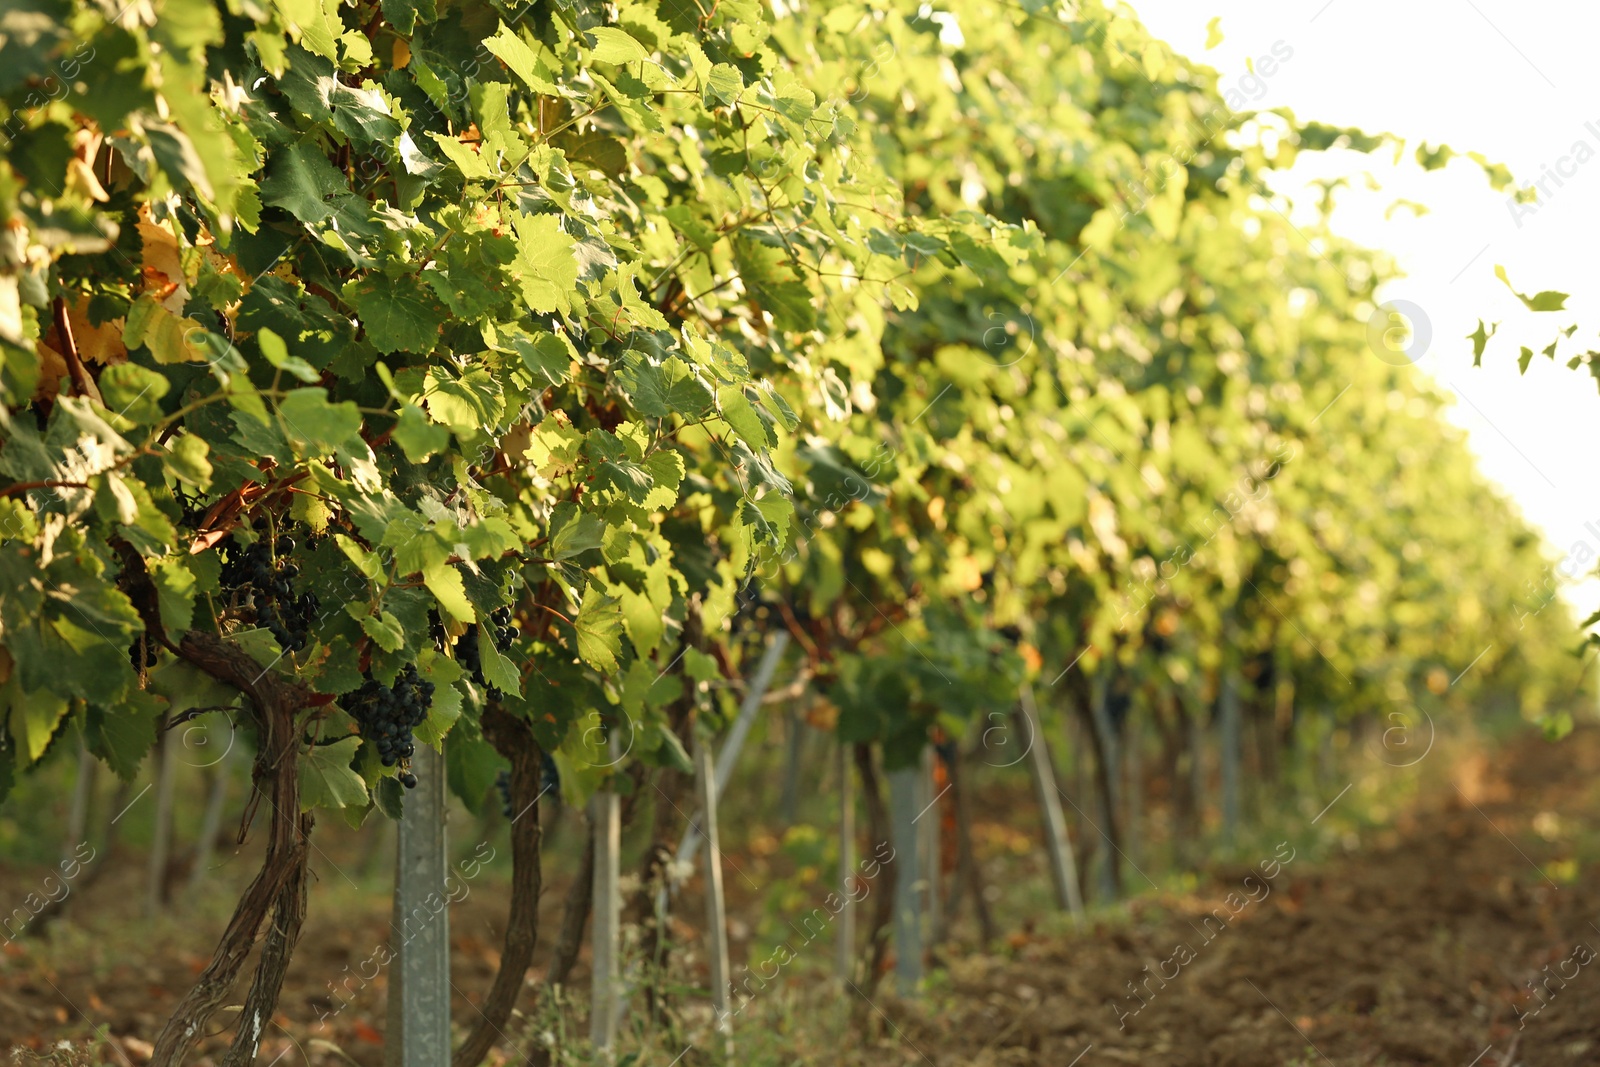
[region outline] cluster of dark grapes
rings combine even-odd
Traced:
[[[502,695],[499,690],[487,684],[483,674],[478,642],[479,625],[475,623],[467,626],[454,648],[454,655],[458,663],[469,672],[474,681],[487,687],[490,699],[499,699]],[[510,607],[503,607],[490,614],[494,646],[502,653],[509,649],[519,631],[511,624],[512,612]]]
[[[319,599],[310,592],[295,594],[292,585],[300,570],[295,564],[273,556],[284,557],[294,551],[295,543],[292,537],[280,535],[272,547],[263,539],[242,548],[230,540],[221,573],[221,583],[224,589],[248,593],[253,604],[256,625],[268,629],[285,652],[298,651],[306,646],[311,626],[318,612]]]
[[[342,697],[341,704],[355,719],[364,738],[376,745],[383,765],[389,768],[403,763],[404,768],[398,777],[403,787],[413,788],[417,782],[407,763],[414,754],[413,730],[427,719],[434,690],[434,683],[420,679],[414,664],[407,664],[390,687],[369,678],[359,689]]]

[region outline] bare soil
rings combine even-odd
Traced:
[[[1457,765],[1453,783],[1364,837],[1360,848],[1317,866],[1294,839],[1264,850],[1255,863],[1215,871],[1195,894],[1144,896],[1119,916],[1061,936],[1016,934],[1001,954],[948,954],[943,977],[920,1002],[899,1002],[885,984],[875,996],[866,1032],[827,1047],[796,1032],[795,1053],[776,1062],[1067,1067],[1122,1063],[1159,1067],[1284,1067],[1303,1064],[1575,1067],[1600,1063],[1600,890],[1588,863],[1600,838],[1600,729],[1587,729],[1555,745],[1531,736]],[[228,911],[232,882],[246,878],[256,861],[247,849],[204,900],[149,921],[141,915],[144,866],[129,856],[72,900],[72,913],[46,937],[0,941],[0,1048],[46,1052],[57,1042],[103,1038],[75,1061],[140,1065],[169,1009],[203,967]],[[375,881],[333,885],[357,857],[323,855],[305,932],[260,1062],[297,1048],[283,1063],[381,1065],[387,974],[367,963],[386,936],[387,900]],[[486,879],[451,911],[457,1023],[469,1023],[498,963],[505,888]],[[540,951],[522,1007],[530,1012],[559,919],[563,886],[558,875],[542,900]],[[49,870],[0,870],[0,901],[23,901]],[[764,904],[729,882],[736,927],[756,924]],[[212,1063],[231,1035],[222,1016],[198,1051]],[[356,838],[331,834],[323,847],[336,850]],[[503,1057],[524,1037],[519,1029],[500,1045]],[[753,866],[760,856],[733,851],[732,862]],[[690,897],[681,914],[698,918],[698,902]]]

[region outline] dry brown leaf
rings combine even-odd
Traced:
[[[80,358],[86,363],[111,365],[127,362],[127,351],[122,339],[125,322],[124,317],[110,320],[98,326],[92,324],[88,315],[88,300],[86,296],[68,310],[68,319]]]
[[[40,361],[38,385],[33,398],[53,400],[60,394],[60,382],[68,375],[68,367],[62,355],[53,348],[41,341],[35,346]]]
[[[156,299],[170,312],[181,315],[189,294],[186,274],[182,261],[182,250],[171,222],[164,220],[158,223],[152,219],[147,205],[140,205],[138,228],[142,243],[142,272],[146,291]]]

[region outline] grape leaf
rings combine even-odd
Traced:
[[[361,776],[352,769],[351,765],[362,742],[358,736],[351,735],[329,744],[314,744],[301,756],[299,767],[300,808],[302,812],[318,808],[340,808],[367,803],[369,798],[367,787]]]
[[[562,91],[554,81],[555,75],[542,57],[537,53],[502,23],[498,33],[484,40],[484,46],[497,57],[531,90],[545,96],[556,97],[562,95]]]
[[[573,252],[574,240],[561,230],[559,221],[555,216],[518,214],[512,221],[518,240],[517,257],[512,267],[514,275],[519,281],[523,297],[532,311],[543,313],[565,309],[568,302],[567,293],[576,285],[578,267]]]
[[[617,599],[602,592],[597,585],[591,584],[585,592],[581,607],[574,624],[578,655],[588,664],[598,670],[613,671],[617,669],[617,656],[620,652],[623,623],[621,608]]]
[[[803,331],[813,329],[816,319],[811,292],[795,271],[782,249],[770,247],[744,237],[734,240],[735,259],[741,279],[749,292],[772,316],[775,324],[780,330]]]
[[[376,274],[345,284],[341,294],[360,316],[368,338],[381,353],[403,351],[426,353],[437,343],[439,330],[446,318],[446,312],[432,292],[417,279],[408,275],[392,280]]]
[[[597,61],[615,64],[623,64],[648,59],[648,54],[642,45],[624,30],[618,27],[601,26],[588,29],[585,34],[594,40],[591,55]]]
[[[266,205],[285,209],[305,224],[319,223],[330,217],[336,209],[338,201],[350,195],[344,178],[315,145],[308,142],[298,142],[274,153],[269,160],[265,177],[260,186],[262,200]]]
[[[570,502],[563,502],[555,508],[551,518],[548,551],[550,558],[558,560],[569,559],[586,551],[600,547],[607,530],[607,524],[597,516],[579,511],[577,505]]]
[[[496,648],[490,627],[480,626],[477,632],[477,638],[481,669],[486,682],[508,694],[521,695],[521,679],[513,663]]]

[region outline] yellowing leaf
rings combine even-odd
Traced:
[[[130,348],[145,347],[157,363],[168,364],[196,361],[209,361],[212,357],[208,334],[200,324],[192,319],[178,317],[151,296],[145,295],[135,302],[128,315],[122,341]]]
[[[648,59],[648,54],[643,45],[619,27],[596,27],[585,31],[587,36],[594,38],[595,42],[591,55],[596,61],[618,64],[623,64]]]
[[[477,613],[466,597],[464,582],[459,572],[446,563],[437,563],[422,570],[423,581],[443,609],[452,617],[462,622],[473,622],[477,620]]]

